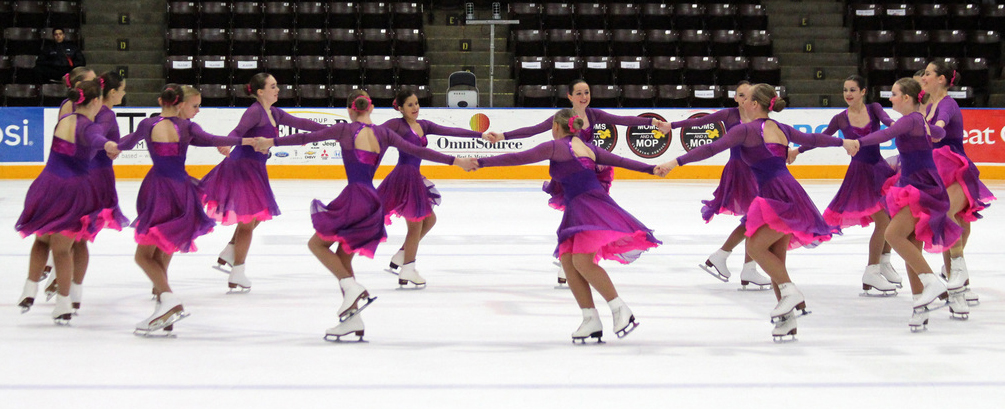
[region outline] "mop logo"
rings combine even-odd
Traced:
[[[617,143],[618,133],[616,128],[613,124],[599,123],[597,124],[593,124],[592,142],[597,146],[610,152],[612,152]]]
[[[665,134],[655,127],[651,125],[646,125],[642,126],[629,126],[627,133],[627,140],[630,150],[640,157],[649,159],[658,157],[666,151],[670,143],[670,136]],[[654,113],[643,113],[638,117],[647,118],[655,118],[663,122],[663,117]]]
[[[689,126],[681,128],[681,142],[685,150],[689,151],[695,148],[715,141],[725,134],[725,129],[721,121],[697,126]],[[706,113],[697,113],[687,119],[701,118],[709,114]]]
[[[34,108],[1,108],[0,113],[0,162],[44,162],[44,139],[43,132],[44,122],[42,109]]]

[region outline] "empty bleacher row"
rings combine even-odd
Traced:
[[[723,86],[717,85],[667,85],[591,85],[591,107],[637,107],[641,108],[660,107],[704,107],[709,108],[729,106],[735,94],[736,85]],[[517,105],[524,107],[572,107],[568,99],[568,85],[527,85],[520,87],[517,96]],[[781,98],[788,98],[785,86],[775,86],[776,91]]]
[[[711,2],[683,1],[681,2],[620,2],[616,3],[596,2],[589,3],[553,2],[524,3],[514,2],[509,4],[510,18],[521,20],[516,30],[581,29],[637,29],[641,28],[658,29],[699,29],[714,30],[718,29],[763,30],[767,29],[767,17],[762,5],[757,1],[724,2],[720,1]]]
[[[406,85],[424,90],[429,82],[430,65],[425,57],[426,45],[423,30],[423,4],[411,2],[271,2],[237,1],[233,2],[169,2],[168,7],[168,29],[165,35],[165,48],[168,55],[163,68],[167,82],[198,84],[205,93],[204,103],[208,105],[243,105],[243,86],[255,73],[265,71],[273,74],[282,86],[281,97],[292,105],[326,106],[354,87],[372,90],[379,95],[384,90]]]
[[[861,55],[860,71],[870,84],[890,85],[896,78],[913,75],[916,71],[924,69],[928,62],[935,59],[945,59],[962,74],[951,94],[960,99],[961,105],[979,105],[988,98],[990,80],[1000,78],[1002,59],[1001,33],[1005,30],[1005,5],[1002,1],[990,2],[945,1],[926,3],[884,3],[860,1],[850,1],[845,18],[846,25],[853,30],[853,50]],[[877,101],[884,102],[879,94],[884,91],[877,86],[873,90],[873,96]]]

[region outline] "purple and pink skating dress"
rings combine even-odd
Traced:
[[[741,159],[748,164],[758,183],[758,194],[751,203],[745,218],[746,236],[751,238],[761,226],[792,236],[788,248],[813,247],[830,239],[833,234],[840,233],[840,228],[827,224],[805,191],[787,169],[786,164],[788,149],[787,145],[765,142],[763,138],[763,126],[769,119],[761,118],[748,123],[737,125],[718,141],[698,147],[677,158],[680,165],[704,160],[728,148],[739,146]],[[812,146],[842,146],[843,140],[824,134],[805,134],[787,125],[775,122],[790,142]]]
[[[601,110],[587,107],[585,111],[589,125],[576,135],[585,142],[593,144],[593,125],[598,124],[610,124],[626,126],[644,126],[652,124],[652,119],[635,116],[619,116],[610,114]],[[551,131],[553,124],[553,116],[538,124],[503,133],[506,139],[520,139]],[[562,210],[562,202],[563,188],[554,179],[543,184],[542,190],[551,195],[549,205],[558,210]],[[605,190],[609,192],[613,179],[613,168],[602,165],[598,165],[596,170],[598,179]]]
[[[586,157],[577,157],[571,148],[571,137],[546,142],[526,151],[479,159],[479,167],[523,165],[550,159],[549,173],[553,180],[558,181],[564,188],[562,203],[564,210],[563,218],[557,232],[558,244],[554,253],[555,258],[567,253],[578,254],[595,254],[595,262],[602,259],[615,260],[625,265],[638,258],[641,253],[662,243],[653,236],[652,231],[618,205],[610,196],[597,177],[596,165],[615,166],[652,174],[655,166],[623,158],[591,144],[586,144],[594,153],[596,160]]]
[[[208,215],[225,225],[269,220],[281,213],[269,182],[266,163],[269,156],[256,151],[253,146],[238,146],[219,164],[203,177],[201,184],[203,195],[202,199]],[[258,137],[277,138],[279,133],[278,125],[310,131],[322,130],[326,126],[310,120],[295,117],[276,107],[269,107],[277,126],[273,126],[263,106],[256,101],[246,110],[237,126],[228,136],[250,138]]]
[[[421,221],[432,214],[432,206],[441,204],[441,196],[433,184],[420,173],[421,158],[400,151],[398,163],[376,189],[385,213],[385,224],[391,224],[391,215],[402,217],[411,222]],[[404,140],[418,146],[424,147],[428,146],[427,134],[479,138],[483,135],[475,131],[441,126],[426,120],[416,120],[423,132],[423,136],[419,137],[403,117],[386,121],[382,126],[399,134]]]
[[[69,237],[76,241],[86,240],[91,241],[105,224],[102,214],[103,206],[89,171],[91,162],[97,154],[104,155],[103,146],[108,141],[104,138],[105,129],[81,114],[71,113],[64,117],[76,115],[76,123],[73,142],[53,136],[49,157],[43,170],[30,186],[26,195],[24,209],[14,227],[21,236],[59,234]]]
[[[215,136],[206,132],[198,125],[188,120],[172,117],[157,116],[142,120],[135,132],[124,137],[118,147],[124,150],[131,149],[141,140],[146,140],[153,166],[141,183],[137,198],[137,216],[131,225],[135,230],[135,241],[140,245],[154,245],[166,253],[197,251],[194,239],[212,231],[215,223],[203,210],[198,180],[188,175],[184,167],[188,146],[229,146],[241,144],[242,140],[238,137]],[[176,142],[156,142],[150,139],[155,126],[162,122],[171,123],[180,139]]]
[[[105,154],[97,153],[91,162],[90,175],[102,207],[100,218],[105,224],[100,228],[109,228],[120,231],[129,224],[129,219],[124,216],[119,206],[117,191],[115,185],[115,175],[111,158]],[[105,138],[110,141],[118,143],[120,139],[120,133],[115,114],[111,109],[103,105],[95,117],[95,122],[106,130]]]
[[[372,259],[377,247],[387,237],[384,225],[384,212],[381,201],[373,184],[373,178],[382,157],[389,146],[394,146],[402,153],[444,164],[452,164],[455,158],[407,142],[396,133],[381,126],[353,122],[337,124],[315,132],[290,135],[274,139],[276,146],[300,145],[327,140],[337,140],[341,148],[348,184],[336,198],[327,204],[315,199],[311,205],[311,216],[313,225],[318,237],[329,242],[337,242],[345,253],[357,253]],[[355,139],[363,128],[372,128],[381,152],[371,152],[355,148]]]
[[[886,194],[886,206],[893,217],[907,206],[913,216],[918,219],[914,231],[915,237],[924,243],[924,249],[929,252],[940,253],[952,247],[961,236],[962,228],[946,215],[950,207],[949,198],[933,158],[933,146],[929,135],[926,131],[925,118],[919,111],[904,116],[888,128],[858,138],[863,147],[877,145],[895,138],[895,143],[900,153],[901,162],[899,178]],[[937,136],[941,135],[943,130],[933,126],[931,131]]]
[[[842,183],[834,197],[823,213],[823,217],[828,224],[841,227],[858,226],[865,227],[874,222],[872,215],[879,211],[886,211],[886,191],[895,181],[896,172],[882,156],[878,144],[869,146],[862,146],[857,154],[853,156]],[[833,136],[839,129],[843,134],[844,139],[853,140],[879,130],[881,123],[890,126],[893,122],[877,102],[865,106],[870,119],[870,123],[862,128],[851,126],[847,110],[835,115],[823,133]],[[800,148],[800,153],[809,149]]]
[[[979,179],[980,172],[971,160],[966,155],[963,143],[964,134],[962,114],[958,105],[954,99],[948,96],[943,98],[936,104],[929,106],[936,111],[929,121],[930,126],[934,126],[940,120],[944,122],[945,137],[934,143],[933,159],[943,183],[947,188],[957,182],[962,189],[968,202],[958,216],[963,220],[972,222],[982,217],[978,212],[989,206],[988,202],[997,199],[992,193]]]
[[[740,159],[740,146],[735,146],[730,149],[729,158],[722,171],[719,184],[713,193],[713,199],[702,201],[703,205],[701,212],[703,220],[707,223],[717,214],[744,216],[757,193],[757,182],[748,165]],[[698,126],[716,122],[722,122],[726,132],[742,122],[738,108],[727,108],[702,117],[684,120],[670,123],[672,128],[679,128],[687,126]]]

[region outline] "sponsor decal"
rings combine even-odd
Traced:
[[[628,145],[631,151],[640,157],[649,159],[658,157],[666,151],[670,144],[671,136],[665,134],[655,127],[651,125],[643,126],[629,126],[626,136]],[[665,121],[663,117],[657,114],[648,112],[639,115],[639,117],[646,118],[655,118],[661,121]]]
[[[485,132],[489,129],[490,123],[489,118],[485,114],[479,113],[472,116],[469,122],[470,128],[475,131],[480,132]]]
[[[616,128],[613,124],[599,123],[592,125],[593,130],[592,141],[595,145],[608,151],[608,152],[612,152],[618,140],[618,133]]]
[[[698,126],[690,126],[681,128],[681,143],[686,152],[698,147],[713,142],[723,136],[725,132],[724,125],[720,122],[707,124]],[[708,113],[696,113],[687,119],[699,118],[708,115]]]
[[[43,110],[35,108],[4,108],[4,115],[0,116],[0,162],[44,162],[44,127]]]
[[[963,140],[966,154],[973,162],[984,163],[1005,163],[1005,117],[1000,110],[980,109],[964,109],[962,112],[964,128]]]
[[[285,158],[290,156],[289,153],[284,151],[282,151],[274,153],[274,156],[278,158]]]

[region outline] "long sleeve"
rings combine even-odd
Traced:
[[[738,126],[733,128],[717,141],[697,147],[677,158],[678,163],[681,167],[686,164],[701,161],[709,158],[719,153],[735,146],[741,145],[747,137],[748,130],[748,126]]]
[[[779,124],[779,127],[787,131],[787,135],[789,142],[793,142],[802,145],[806,145],[814,147],[833,147],[842,146],[844,142],[842,139],[821,133],[804,133],[784,124]]]
[[[281,109],[273,107],[273,115],[278,125],[282,125],[289,126],[293,128],[311,132],[323,129],[327,126],[311,120],[297,117],[289,114]]]
[[[552,128],[552,124],[554,120],[553,116],[538,124],[518,129],[503,133],[506,140],[525,138],[550,131]]]
[[[848,111],[844,111],[832,117],[828,127],[821,133],[833,136],[841,127],[841,122],[842,117],[846,117]],[[798,151],[801,153],[811,150],[815,148],[815,146],[809,146],[803,145],[798,148]]]
[[[484,158],[478,159],[479,167],[514,166],[534,163],[550,159],[554,152],[556,142],[552,140],[525,151],[505,154]]]
[[[85,127],[83,132],[77,136],[79,144],[95,149],[103,149],[103,145],[109,141],[104,137],[107,131],[107,127],[98,123],[91,123]]]
[[[460,128],[442,126],[427,120],[419,120],[420,126],[422,126],[423,132],[427,135],[438,135],[460,137],[481,138],[483,133],[479,132]]]
[[[190,122],[189,129],[189,133],[192,138],[190,145],[197,146],[229,146],[240,145],[242,142],[242,138],[234,136],[220,136],[211,134],[205,131],[197,124],[193,122]]]
[[[877,145],[891,140],[900,135],[909,135],[915,125],[915,121],[906,115],[894,123],[889,127],[869,134],[859,138],[858,140],[862,146]],[[937,128],[933,126],[932,128]]]
[[[449,165],[453,164],[455,158],[451,156],[408,142],[399,135],[387,128],[383,128],[383,138],[386,145],[395,147],[401,152],[426,160]],[[382,137],[377,133],[375,128],[375,136]]]
[[[719,110],[711,114],[696,118],[687,119],[679,121],[671,122],[671,128],[681,128],[687,126],[698,126],[718,122],[729,122],[734,114],[738,119],[738,108],[728,108]],[[733,111],[736,111],[735,115]]]
[[[253,127],[257,126],[262,119],[262,115],[264,111],[261,105],[256,102],[244,112],[238,124],[228,135],[230,137],[244,137]]]
[[[118,144],[118,150],[132,150],[139,141],[147,138],[151,135],[152,129],[155,123],[155,117],[150,118],[147,118],[139,122],[136,129],[131,133],[121,138]]]
[[[942,127],[931,125],[929,127],[931,134],[931,139],[934,141],[939,141],[946,137],[947,131]]]
[[[598,109],[587,108],[587,114],[591,113],[595,116],[590,125],[598,123],[605,123],[626,126],[646,126],[652,124],[652,118],[633,116],[622,116],[614,115]]]
[[[275,146],[286,146],[305,145],[308,143],[340,138],[341,134],[351,129],[352,123],[339,123],[308,133],[299,133],[273,139]]]
[[[594,152],[597,164],[614,166],[631,170],[652,175],[656,165],[651,165],[616,155],[594,145],[588,144]]]
[[[892,125],[894,121],[890,117],[879,103],[873,103],[869,105],[873,113],[873,117],[877,119],[881,123],[888,127]]]

